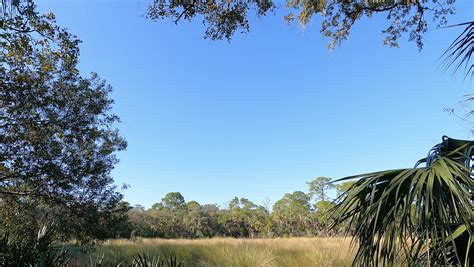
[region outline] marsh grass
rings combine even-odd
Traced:
[[[191,240],[179,239],[170,240],[158,239],[112,240],[97,245],[96,250],[87,254],[77,253],[73,262],[78,266],[93,266],[97,264],[96,259],[100,259],[101,266],[129,266],[137,253],[164,258],[174,256],[186,266],[211,266],[248,267],[287,266],[301,267],[316,266],[350,266],[354,255],[349,248],[350,240],[339,237],[332,238],[287,238],[265,239],[243,239],[221,238]]]

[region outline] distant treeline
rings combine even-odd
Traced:
[[[335,188],[338,195],[350,186],[350,182],[337,185],[329,184],[330,178],[320,177],[308,183],[309,189],[307,193],[300,191],[285,194],[282,199],[276,201],[270,209],[270,200],[263,204],[257,204],[245,198],[234,197],[225,208],[215,204],[206,204],[202,205],[195,201],[186,202],[181,193],[177,192],[168,193],[160,202],[156,203],[148,210],[139,205],[132,207],[126,202],[121,203],[121,209],[128,210],[124,219],[114,233],[113,237],[129,238],[140,237],[181,238],[232,237],[243,238],[301,236],[334,235],[338,234],[339,230],[330,228],[334,215],[329,212],[334,204],[327,195],[329,189]]]

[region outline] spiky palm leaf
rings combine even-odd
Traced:
[[[447,27],[453,27],[464,26],[466,27],[462,33],[455,39],[444,53],[443,55],[445,58],[443,62],[446,69],[453,67],[455,74],[463,65],[466,72],[466,78],[474,69],[474,64],[471,63],[471,57],[474,52],[474,21],[469,22],[453,25]]]
[[[347,192],[340,197],[334,210],[339,215],[334,225],[340,225],[344,222],[349,222],[349,229],[353,229],[353,241],[357,242],[358,247],[353,265],[369,266],[390,265],[396,263],[420,264],[424,265],[436,263],[442,264],[455,263],[464,263],[467,267],[469,263],[469,253],[463,252],[470,250],[473,240],[471,192],[473,185],[470,169],[466,157],[467,149],[471,150],[473,144],[469,142],[463,145],[449,148],[444,142],[434,148],[430,156],[422,161],[428,163],[428,167],[391,170],[353,176],[338,180],[359,179]],[[455,242],[461,236],[468,236],[469,240],[461,248]]]

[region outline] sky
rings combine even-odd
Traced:
[[[472,93],[472,82],[440,69],[441,55],[460,32],[461,28],[435,29],[433,25],[424,37],[424,48],[420,53],[415,44],[403,38],[400,48],[390,48],[382,45],[381,31],[387,24],[382,15],[356,23],[348,40],[331,52],[326,48],[330,41],[319,34],[320,18],[315,19],[303,29],[296,25],[284,25],[284,10],[263,18],[252,18],[249,34],[236,34],[231,42],[203,39],[204,28],[200,20],[175,24],[168,20],[153,22],[145,18],[144,13],[150,0],[78,1],[43,1],[38,2],[39,10],[53,12],[59,24],[81,38],[80,68],[84,76],[94,70],[113,87],[114,111],[123,121],[117,126],[128,142],[128,149],[118,154],[120,162],[112,173],[116,183],[131,185],[123,192],[125,201],[149,207],[169,192],[181,192],[187,201],[224,205],[235,196],[245,197],[258,204],[269,198],[274,202],[290,191],[307,191],[306,182],[322,175],[335,179],[350,175],[393,168],[410,167],[434,145],[440,142],[443,135],[461,139],[473,138],[462,122],[443,110],[447,107],[458,107],[463,95]],[[473,1],[461,0],[456,2],[457,14],[448,19],[452,24],[473,20]]]

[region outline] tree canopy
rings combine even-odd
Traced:
[[[331,178],[327,177],[317,177],[317,178],[307,183],[309,186],[309,196],[315,199],[315,200],[326,201],[328,198],[327,193],[328,195],[328,190],[329,190],[335,187],[334,186],[331,182]]]
[[[182,20],[188,20],[201,19],[206,28],[204,37],[214,40],[225,39],[229,41],[236,32],[249,33],[251,16],[261,17],[275,13],[277,9],[285,7],[287,12],[283,19],[289,24],[296,20],[303,28],[317,15],[321,16],[321,33],[332,40],[328,48],[333,48],[348,39],[352,28],[356,22],[365,17],[371,17],[377,13],[384,14],[388,22],[388,26],[382,30],[384,44],[396,47],[400,46],[398,40],[406,33],[410,41],[414,41],[420,50],[423,46],[423,35],[428,29],[429,23],[433,23],[436,27],[446,24],[448,15],[455,13],[454,1],[448,0],[379,1],[375,0],[363,1],[350,1],[328,0],[313,1],[305,0],[300,1],[290,0],[282,1],[283,7],[278,1],[270,0],[224,1],[213,0],[209,1],[180,0],[153,0],[148,9],[147,15],[150,20],[170,19],[176,23]]]

